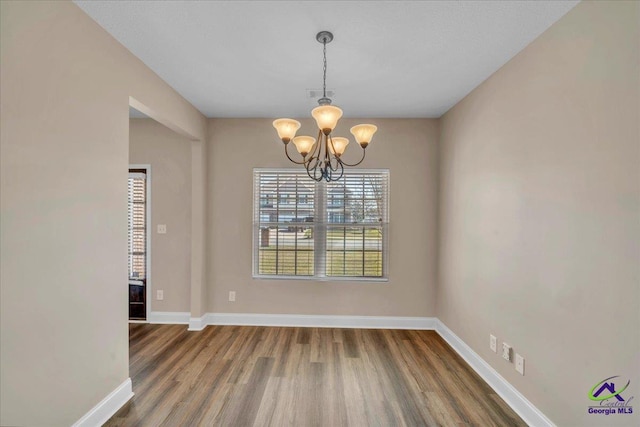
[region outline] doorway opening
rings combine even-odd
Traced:
[[[129,320],[147,321],[147,308],[148,266],[148,211],[149,205],[148,188],[149,166],[133,166],[129,168],[128,183],[128,274],[129,296]]]

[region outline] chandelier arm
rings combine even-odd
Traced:
[[[347,166],[351,167],[356,166],[362,163],[365,158],[366,154],[366,149],[363,149],[363,153],[362,157],[357,163],[351,164],[345,162],[341,160],[341,164],[342,163],[346,166]]]
[[[305,168],[308,176],[312,179],[317,182],[321,181],[315,177],[315,173],[316,169],[312,169],[310,170],[309,168]],[[313,176],[311,172],[312,171],[314,172]]]
[[[333,171],[337,171],[339,169],[342,162],[340,158],[334,155],[330,158],[329,162],[329,166],[332,172]],[[335,163],[335,167],[334,168],[333,163]]]
[[[285,152],[286,155],[288,159],[292,162],[296,164],[303,165],[305,164],[304,159],[303,162],[299,162],[294,160],[289,156],[287,148],[289,144],[287,143],[284,148]]]
[[[308,177],[317,182],[320,182],[322,179],[322,175],[320,178],[316,178],[314,175],[313,177],[309,171],[307,171]]]
[[[325,150],[325,166],[328,165],[330,169],[331,167],[331,156],[329,148],[329,144],[333,145],[331,134],[327,135],[325,135],[325,142],[324,146]]]
[[[337,155],[336,157],[335,151],[335,147],[331,135],[329,135],[327,145],[328,145],[330,144],[334,154],[333,153],[334,158],[336,158],[340,163],[340,160]],[[331,168],[333,169],[331,170],[337,170],[337,166],[336,165],[336,169]],[[327,150],[330,147],[327,146]],[[329,150],[326,152],[329,153]],[[330,165],[331,167],[331,164]]]
[[[321,163],[320,156],[320,151],[321,138],[321,132],[319,129],[319,133],[313,148],[312,152],[304,164],[306,170],[309,177],[315,181],[318,182],[322,180],[322,174],[319,178],[317,175],[318,168]],[[319,170],[322,172],[322,169]]]
[[[344,168],[343,163],[339,158],[338,160],[338,164],[340,168],[340,174],[335,178],[331,177],[330,181],[337,181],[342,178],[342,177],[344,173]],[[338,169],[339,168],[336,168],[336,173]]]
[[[324,135],[320,129],[318,133],[317,146],[317,163],[314,167],[314,179],[320,181],[325,178],[326,170],[326,153],[323,151],[325,142],[324,139]],[[318,168],[320,173],[320,177],[318,177]]]
[[[319,178],[317,175],[318,173],[318,168],[319,160],[316,156],[315,160],[316,160],[314,167],[310,167],[311,162],[307,163],[305,166],[305,168],[309,177],[317,182],[321,181],[323,177],[323,176],[322,172]]]
[[[320,161],[320,160],[317,156],[313,156],[313,157],[308,158],[304,165],[307,170],[311,169],[312,170],[316,169],[317,168]]]
[[[318,135],[316,139],[316,143],[313,149],[312,155],[317,157],[320,158],[321,150],[320,146],[322,142],[321,140],[322,132],[320,129],[318,132]]]

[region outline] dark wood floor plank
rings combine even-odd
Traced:
[[[342,339],[343,345],[345,349],[346,357],[352,358],[356,358],[360,357],[359,347],[356,336],[356,331],[352,329],[343,329]]]
[[[276,366],[274,376],[281,377],[285,376],[285,370],[288,363],[288,359],[290,354],[290,350],[294,337],[294,328],[279,328],[280,332],[276,346],[280,351],[276,353]]]
[[[298,330],[297,337],[297,341],[295,341],[299,344],[309,344],[311,336],[312,328],[299,328]]]
[[[213,326],[199,332],[190,332],[182,325],[130,324],[130,370],[135,396],[105,424],[110,427],[149,426],[332,426],[522,426],[526,425],[435,331],[374,330],[315,328],[288,328]]]

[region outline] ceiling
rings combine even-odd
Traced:
[[[344,110],[346,117],[439,117],[576,5],[576,1],[218,1],[84,1],[74,2],[207,117],[305,117],[316,104],[307,91],[322,88],[322,46],[314,38],[319,30],[334,32],[334,41],[327,45],[327,88],[334,91],[333,102]]]

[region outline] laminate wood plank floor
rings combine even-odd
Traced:
[[[184,325],[130,324],[130,370],[135,396],[107,422],[105,426],[298,426],[527,426],[513,410],[470,368],[435,331],[224,326],[210,326],[199,332],[189,332]]]

